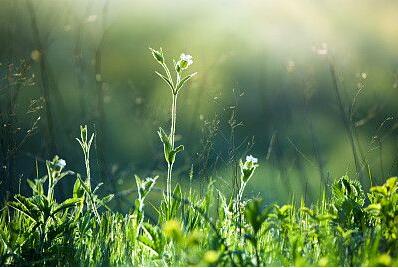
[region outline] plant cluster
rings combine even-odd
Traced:
[[[191,266],[195,265],[208,266],[313,266],[383,266],[398,265],[398,181],[397,177],[388,179],[384,185],[372,187],[367,195],[358,181],[345,176],[334,181],[329,199],[325,191],[321,200],[311,205],[306,204],[303,200],[280,206],[276,204],[265,205],[258,199],[244,199],[244,191],[259,164],[258,159],[250,155],[240,162],[240,187],[237,195],[229,196],[215,186],[214,181],[210,181],[204,197],[190,188],[187,192],[177,183],[172,191],[173,167],[177,153],[183,150],[182,145],[175,147],[177,95],[182,87],[194,74],[183,77],[183,73],[192,63],[192,57],[182,54],[179,60],[174,62],[175,81],[166,63],[163,52],[151,49],[152,55],[165,71],[165,75],[157,73],[171,89],[172,100],[170,133],[166,133],[161,127],[158,133],[163,144],[167,169],[166,188],[163,192],[164,196],[156,219],[149,219],[145,213],[146,199],[154,188],[159,176],[143,179],[136,175],[137,196],[130,212],[126,215],[111,211],[107,205],[114,195],[100,197],[97,191],[101,185],[92,189],[90,169],[90,149],[95,135],[89,136],[87,127],[81,127],[81,135],[78,141],[84,154],[85,176],[65,170],[66,162],[58,157],[46,162],[47,172],[43,177],[27,181],[33,193],[30,197],[17,195],[2,208],[0,226],[0,265],[85,266]],[[75,178],[73,191],[70,198],[60,201],[55,198],[54,189],[60,180]]]

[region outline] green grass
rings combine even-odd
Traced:
[[[389,178],[384,185],[371,187],[366,194],[358,180],[344,176],[334,181],[331,188],[324,192],[321,199],[312,204],[306,204],[303,199],[294,199],[288,204],[280,205],[276,204],[266,205],[258,199],[244,199],[244,191],[260,163],[251,154],[239,162],[232,196],[217,188],[213,180],[209,182],[203,196],[190,187],[184,190],[179,183],[174,182],[173,165],[177,155],[185,148],[181,145],[175,147],[177,96],[185,82],[192,78],[195,73],[187,76],[182,74],[192,63],[192,58],[184,53],[178,61],[174,61],[175,81],[166,63],[163,52],[151,49],[152,55],[165,71],[165,75],[157,73],[170,87],[172,97],[170,134],[160,128],[158,133],[163,146],[168,178],[153,177],[143,179],[136,175],[137,199],[131,201],[132,211],[124,215],[110,209],[107,204],[113,199],[113,195],[101,196],[97,192],[101,185],[92,185],[90,167],[90,149],[95,135],[89,135],[87,127],[81,127],[81,136],[78,140],[84,155],[85,176],[66,169],[66,162],[57,156],[51,161],[46,162],[46,175],[26,181],[33,192],[30,196],[16,195],[4,205],[1,211],[0,232],[0,265],[22,266],[231,266],[398,266],[398,178]],[[155,189],[163,194],[160,205],[155,208],[158,216],[149,218],[145,213],[149,204],[146,199]],[[55,195],[59,180],[75,180],[73,190],[69,197],[61,201]],[[158,179],[166,179],[166,190],[155,188]]]
[[[0,228],[0,265],[49,266],[148,266],[237,265],[241,266],[272,265],[360,266],[365,265],[397,265],[398,241],[398,182],[397,178],[389,178],[384,185],[372,187],[366,196],[359,183],[344,176],[334,182],[329,199],[326,194],[315,204],[305,204],[303,200],[280,206],[275,204],[264,207],[259,200],[242,200],[236,205],[237,199],[227,197],[210,182],[205,196],[200,196],[191,189],[183,193],[177,183],[172,197],[172,212],[161,209],[155,222],[149,222],[144,213],[145,198],[153,189],[156,179],[138,179],[139,197],[135,203],[135,209],[126,215],[111,211],[105,207],[111,197],[99,198],[79,176],[70,171],[64,171],[64,163],[58,158],[47,162],[48,174],[29,183],[33,193],[28,197],[17,195],[2,209]],[[77,177],[71,197],[59,203],[51,193],[59,180],[71,176]]]

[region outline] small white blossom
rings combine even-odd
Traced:
[[[58,166],[60,168],[64,168],[66,165],[66,161],[62,159],[59,159],[56,164],[56,166]]]
[[[258,159],[252,156],[253,155],[249,155],[247,156],[246,157],[246,162],[251,162],[255,164],[258,163]]]
[[[247,155],[249,156],[246,156],[246,160],[244,163],[241,161],[240,160],[241,178],[242,182],[246,183],[250,178],[253,174],[255,170],[259,165],[257,164],[259,160],[251,155]]]
[[[178,73],[182,71],[183,70],[187,69],[192,63],[193,65],[193,60],[191,55],[186,54],[182,53],[184,54],[181,54],[180,58],[176,65],[176,70]]]
[[[193,64],[193,59],[191,55],[185,54],[183,53],[182,55],[181,53],[180,60],[185,61],[186,61],[188,66],[192,64]]]

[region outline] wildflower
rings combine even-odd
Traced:
[[[59,159],[55,164],[55,166],[61,169],[63,169],[66,165],[66,161],[62,159]]]
[[[178,72],[182,72],[180,71],[187,69],[192,63],[193,65],[193,59],[191,55],[186,54],[182,53],[179,60],[176,65],[176,71]]]
[[[252,156],[253,155],[248,155],[245,162],[240,161],[241,176],[241,180],[245,183],[250,179],[254,172],[254,171],[258,166],[258,159]]]
[[[251,155],[250,155],[246,157],[246,162],[251,162],[255,164],[258,163],[258,159],[254,157]]]

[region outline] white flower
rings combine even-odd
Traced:
[[[246,156],[246,160],[244,164],[242,161],[243,160],[240,160],[241,178],[242,182],[246,183],[250,178],[253,174],[255,170],[259,165],[257,164],[259,160],[251,155],[247,155],[249,156]]]
[[[246,157],[246,162],[252,162],[254,164],[258,163],[258,159],[252,156],[253,155],[249,155],[247,156]]]
[[[62,159],[59,159],[56,164],[56,166],[62,169],[63,168],[66,166],[66,161]]]
[[[156,179],[151,177],[147,177],[145,180],[148,182],[156,182]]]
[[[191,55],[185,54],[181,54],[180,59],[176,65],[176,71],[179,72],[186,69],[192,64],[193,64],[193,60]]]
[[[192,64],[193,64],[193,59],[191,55],[186,54],[182,53],[180,57],[180,58],[182,61],[186,61],[188,65],[188,66]]]

